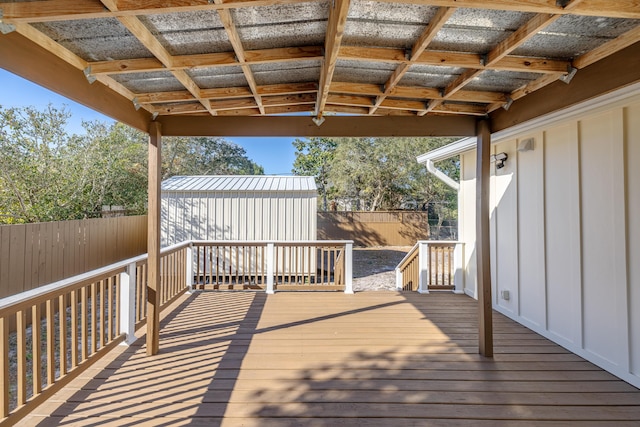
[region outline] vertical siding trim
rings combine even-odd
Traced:
[[[576,256],[571,259],[578,264],[571,267],[577,276],[574,282],[575,289],[574,293],[579,300],[578,301],[576,313],[578,328],[576,328],[577,335],[576,340],[580,349],[584,349],[585,345],[584,338],[584,294],[583,271],[583,255],[582,228],[583,224],[582,211],[582,194],[583,188],[581,176],[582,172],[581,149],[581,144],[580,121],[574,121],[572,140],[575,150],[574,156],[575,162],[571,162],[569,166],[573,175],[577,181],[575,194],[577,199],[572,203],[574,210],[571,215],[578,220],[576,225],[577,231],[571,234],[575,239],[570,244],[577,249]]]
[[[619,328],[619,335],[621,350],[619,363],[624,372],[630,372],[631,362],[630,345],[629,286],[628,253],[629,255],[627,233],[628,227],[626,214],[628,201],[626,196],[627,186],[626,178],[627,174],[626,152],[625,148],[627,136],[625,132],[624,108],[620,107],[613,111],[612,138],[614,146],[612,163],[616,182],[620,183],[612,188],[614,200],[621,202],[613,205],[614,215],[613,231],[617,243],[615,253],[614,284],[619,288],[616,289],[617,321]]]
[[[547,210],[546,189],[547,182],[546,161],[545,163],[546,149],[546,132],[542,131],[539,135],[540,141],[539,148],[541,151],[540,160],[541,186],[541,198],[540,198],[542,217],[542,231],[541,240],[543,254],[541,262],[544,270],[542,276],[544,281],[543,288],[543,297],[544,305],[543,310],[542,325],[541,325],[544,330],[548,330],[548,284],[548,280],[547,271],[548,269],[546,251],[547,243],[547,218],[546,214]]]

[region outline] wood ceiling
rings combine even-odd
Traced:
[[[309,115],[320,128],[326,116],[347,114],[368,117],[392,117],[396,126],[413,126],[419,117],[456,117],[457,121],[440,120],[444,127],[458,124],[460,136],[469,133],[475,118],[504,114],[511,106],[550,85],[571,87],[584,69],[606,60],[626,49],[636,54],[640,33],[640,3],[636,0],[395,0],[374,1],[354,0],[146,0],[57,0],[16,2],[0,0],[3,33],[0,37],[1,66],[91,106],[137,127],[151,118],[170,124],[180,122],[183,134],[207,117],[220,119],[233,116],[303,115],[306,121],[299,132],[311,133]],[[623,85],[637,80],[638,70],[611,70],[623,76]],[[120,97],[133,106],[115,114],[113,103],[123,106]],[[290,123],[301,122],[299,118],[282,121],[293,135]],[[82,72],[84,82],[71,83]],[[61,75],[48,76],[57,66]],[[250,122],[230,120],[235,126]]]

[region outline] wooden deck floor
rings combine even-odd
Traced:
[[[135,426],[140,425],[169,426],[466,426],[640,426],[640,391],[538,335],[500,315],[494,315],[496,355],[493,361],[477,355],[476,302],[463,295],[370,292],[347,295],[339,293],[279,293],[272,296],[248,292],[198,292],[188,297],[162,322],[160,355],[146,358],[142,342],[85,373],[84,377],[41,406],[23,425]]]

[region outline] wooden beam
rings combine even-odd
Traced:
[[[350,137],[375,136],[382,137],[405,136],[451,136],[462,137],[475,135],[475,118],[468,116],[449,116],[409,117],[352,117],[328,116],[322,126],[315,126],[311,117],[305,116],[241,117],[218,117],[160,116],[157,120],[161,123],[164,136],[261,136],[265,137],[272,136],[311,137],[317,136],[334,137]]]
[[[479,9],[502,10],[521,12],[557,14],[574,14],[590,16],[598,16],[635,19],[640,19],[640,9],[636,0],[590,0],[578,3],[572,8],[565,9],[558,5],[557,0],[442,0],[379,0],[379,1],[391,3],[422,4],[426,3],[432,6],[449,7],[461,7]],[[244,0],[231,0],[240,2]]]
[[[573,66],[578,69],[581,69],[593,64],[612,54],[617,52],[640,41],[640,25],[635,28],[628,31],[620,36],[577,58],[573,62]]]
[[[147,316],[146,351],[147,355],[156,355],[159,350],[159,320],[161,287],[160,268],[160,229],[161,191],[162,143],[161,124],[152,121],[149,127],[148,162],[148,240],[147,249],[148,254],[147,269]]]
[[[78,19],[87,19],[104,18],[112,16],[110,13],[99,0],[49,0],[47,1],[17,2],[0,3],[3,19],[13,23],[29,23],[59,21]]]
[[[598,96],[640,81],[640,43],[636,43],[593,64],[580,70],[573,78],[569,84],[558,81],[552,83],[514,102],[508,110],[498,109],[490,113],[492,128],[492,132],[497,132],[535,118],[594,98]]]
[[[486,357],[493,357],[492,300],[490,254],[490,171],[491,136],[488,120],[478,120],[477,136],[476,195],[476,243],[475,247],[477,266],[477,291],[479,323],[478,322],[479,353]]]
[[[332,81],[345,27],[350,4],[350,0],[335,0],[330,3],[330,8],[325,39],[325,57],[322,65],[315,111],[317,118],[323,117],[321,116],[329,94],[329,88]]]
[[[135,128],[147,132],[151,114],[143,109],[136,111],[132,102],[128,99],[115,92],[99,81],[89,84],[82,71],[40,46],[36,44],[17,32],[4,35],[0,34],[0,67],[63,96]]]
[[[78,17],[95,18],[115,16],[128,16],[213,10],[243,8],[251,8],[276,5],[305,3],[313,0],[228,0],[219,4],[210,4],[208,0],[147,0],[143,2],[136,0],[117,0],[118,10],[111,12],[98,9],[96,0],[85,0],[81,2],[73,0],[48,0],[50,1],[12,2],[2,4],[2,9],[7,11],[4,16],[14,22],[40,22],[78,19]],[[536,13],[563,14],[572,14],[621,18],[640,19],[640,13],[636,0],[590,0],[576,3],[575,7],[561,8],[555,0],[512,0],[428,0],[379,0],[392,3],[423,4],[427,3],[432,6],[449,7],[463,7],[479,9],[502,10]]]
[[[501,42],[488,53],[486,60],[486,64],[487,66],[495,63],[504,57],[530,39],[541,30],[557,20],[562,16],[560,15],[544,14],[538,14]]]
[[[421,65],[445,66],[483,70],[487,69],[522,72],[543,73],[565,73],[570,61],[531,57],[514,56],[506,55],[488,65],[484,65],[480,54],[468,53],[433,51],[424,51],[412,62]],[[403,50],[390,48],[372,48],[348,46],[343,46],[340,50],[339,58],[360,61],[394,63],[401,64],[410,62],[406,58]]]

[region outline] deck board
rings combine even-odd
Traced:
[[[145,355],[144,339],[86,371],[79,379],[50,399],[25,420],[25,425],[74,425],[307,426],[563,426],[640,425],[640,391],[559,346],[499,314],[495,313],[495,357],[489,360],[477,354],[476,301],[462,295],[371,292],[346,295],[339,293],[278,293],[272,296],[251,292],[197,292],[180,300],[177,308],[162,321],[160,354],[150,357]]]

